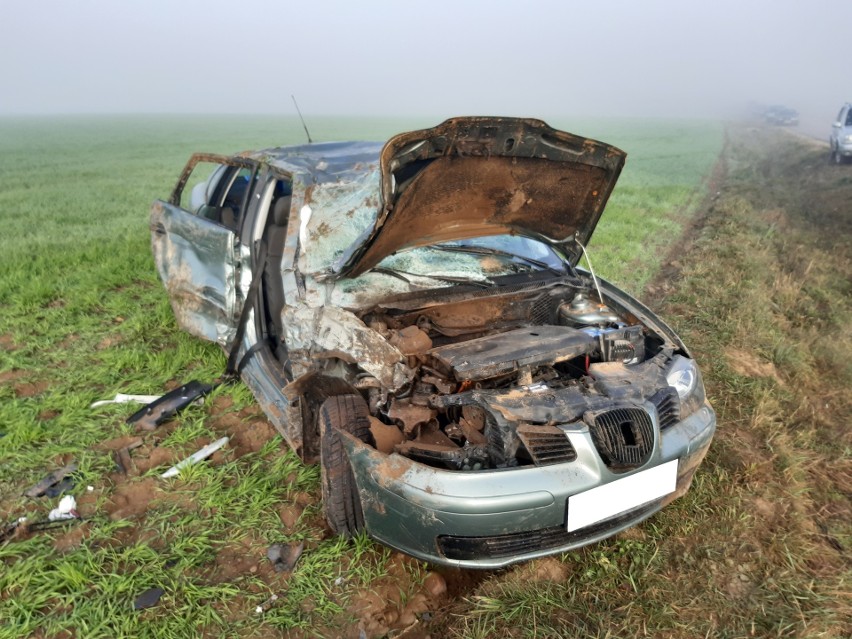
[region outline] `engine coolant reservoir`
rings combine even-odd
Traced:
[[[559,321],[560,325],[575,326],[601,326],[618,323],[621,319],[605,304],[591,300],[583,293],[577,293],[570,302],[561,304],[558,309]]]

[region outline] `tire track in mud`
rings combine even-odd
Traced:
[[[652,309],[658,307],[669,293],[673,291],[680,276],[683,264],[692,250],[694,245],[714,213],[714,205],[719,198],[729,174],[728,159],[730,148],[729,128],[725,128],[722,149],[714,166],[701,186],[697,187],[694,193],[704,188],[706,193],[685,226],[678,239],[674,242],[661,263],[657,273],[646,286],[639,298]],[[688,211],[692,205],[692,197],[680,209]]]

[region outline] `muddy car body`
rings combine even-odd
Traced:
[[[699,372],[681,340],[647,308],[615,287],[576,267],[621,170],[626,155],[614,147],[552,129],[539,120],[507,118],[456,118],[431,129],[400,134],[386,143],[330,143],[271,149],[228,157],[199,155],[191,159],[170,200],[154,202],[151,218],[155,259],[181,328],[241,353],[241,375],[280,433],[305,461],[321,463],[325,515],[333,529],[347,536],[363,529],[379,541],[422,559],[457,566],[490,568],[578,547],[611,535],[645,519],[685,491],[713,436],[716,417],[706,401]],[[249,298],[245,335],[233,345],[245,298]],[[207,162],[201,181],[192,177]]]

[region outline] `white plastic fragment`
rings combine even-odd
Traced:
[[[223,437],[204,447],[170,468],[161,474],[161,478],[170,478],[178,475],[181,469],[185,467],[196,463],[205,459],[224,446],[228,443],[230,437]]]
[[[94,491],[94,487],[90,485],[88,485],[86,489],[88,493],[89,491],[90,493]]]
[[[278,599],[278,594],[272,594],[269,598],[260,605],[256,606],[255,611],[258,615],[264,613],[267,608]]]
[[[77,518],[79,516],[76,510],[77,505],[75,498],[71,495],[65,495],[60,501],[57,507],[50,511],[48,518],[49,521],[58,521]]]
[[[114,399],[97,401],[91,404],[89,408],[94,408],[115,403],[137,403],[148,404],[160,398],[160,395],[135,395],[119,393],[113,398]]]

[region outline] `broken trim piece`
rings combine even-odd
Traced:
[[[210,393],[219,384],[207,384],[194,380],[178,388],[165,394],[127,418],[126,423],[135,424],[138,429],[151,431],[156,429],[160,424],[172,417],[198,399],[203,397]]]

